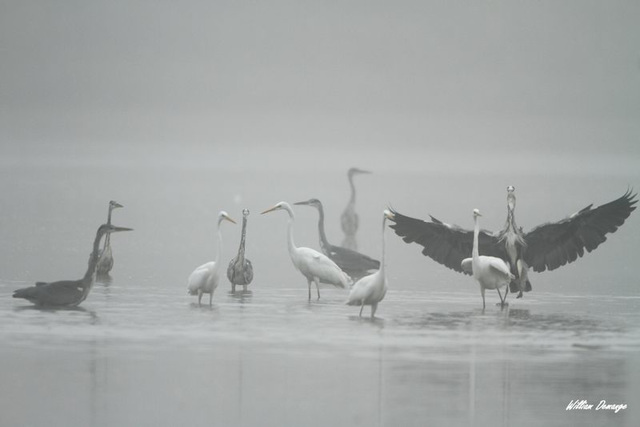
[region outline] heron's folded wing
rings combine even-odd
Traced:
[[[592,204],[567,218],[558,222],[543,224],[533,229],[525,235],[526,246],[524,256],[525,261],[537,272],[552,270],[571,262],[584,255],[585,248],[589,253],[606,240],[606,234],[615,232],[624,222],[635,208],[637,195],[627,191],[622,197],[593,209]]]

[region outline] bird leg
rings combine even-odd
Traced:
[[[506,293],[504,300],[503,298],[499,289],[500,288],[496,288],[497,292],[498,292],[501,303],[500,304],[501,307],[504,307],[506,298]]]
[[[485,308],[485,291],[484,287],[481,287],[481,293],[483,301],[483,311]]]
[[[198,289],[198,305],[201,306],[201,299],[203,294],[202,289]]]
[[[213,291],[215,290],[212,289],[210,294],[210,298],[209,305],[212,306]]]
[[[377,303],[375,303],[371,305],[371,318],[374,319],[375,317],[375,313],[377,309]]]
[[[317,291],[317,295],[319,301],[320,298],[319,285],[319,279],[316,277],[314,277],[314,280]]]
[[[236,291],[236,284],[234,283],[232,283],[232,293],[235,293]]]
[[[311,284],[312,280],[310,279],[308,279],[308,301],[310,301],[311,297]]]
[[[362,313],[364,306],[364,300],[362,300],[361,309],[359,313],[359,317],[363,316],[362,315]]]

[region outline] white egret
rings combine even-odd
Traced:
[[[349,305],[360,305],[360,309],[359,316],[361,316],[365,305],[371,305],[371,318],[374,318],[378,303],[385,297],[387,290],[387,282],[385,270],[385,228],[387,219],[393,219],[393,214],[388,210],[384,210],[383,214],[382,229],[382,252],[379,270],[358,280],[351,289],[347,303]]]
[[[241,239],[237,255],[230,262],[227,271],[227,276],[232,285],[232,292],[235,293],[236,285],[242,285],[245,292],[247,291],[247,287],[251,282],[253,278],[253,269],[251,261],[245,257],[245,244],[246,234],[247,218],[250,213],[248,209],[243,209],[243,220],[241,234]]]
[[[107,234],[104,240],[104,245],[102,250],[100,254],[97,266],[97,275],[106,275],[113,269],[114,261],[110,244],[110,233]],[[124,207],[116,201],[110,200],[108,207],[108,215],[107,224],[111,224],[111,220],[112,212],[115,209]]]
[[[188,293],[192,295],[198,295],[198,305],[201,305],[201,298],[204,293],[208,293],[210,296],[209,304],[212,305],[212,300],[213,294],[219,283],[220,279],[220,265],[219,260],[222,250],[222,234],[220,228],[220,224],[225,220],[235,224],[235,221],[224,211],[220,211],[218,216],[217,225],[217,251],[215,261],[208,262],[196,268],[190,275],[188,279]]]
[[[541,224],[525,234],[515,223],[515,200],[514,187],[509,186],[507,190],[507,218],[504,229],[497,233],[481,230],[478,237],[480,250],[483,254],[500,258],[509,264],[510,270],[515,277],[510,286],[512,293],[532,290],[528,277],[528,269],[532,268],[535,272],[550,271],[572,262],[583,256],[585,251],[591,252],[607,239],[607,234],[615,232],[635,209],[637,195],[627,191],[622,197],[593,209],[591,205],[558,222]],[[471,270],[466,271],[462,267],[461,261],[471,252],[473,244],[473,232],[454,225],[447,224],[431,216],[430,222],[406,216],[394,211],[394,223],[391,228],[408,243],[416,242],[423,247],[422,254],[456,271],[471,274]]]
[[[99,256],[100,241],[104,235],[116,232],[133,230],[129,228],[119,227],[108,224],[103,224],[98,229],[93,244],[93,249],[89,261],[87,270],[83,278],[78,280],[67,280],[52,282],[37,282],[34,286],[15,290],[13,296],[15,298],[23,298],[39,306],[52,307],[74,307],[78,305],[86,299],[90,292],[94,283]]]
[[[475,225],[473,235],[473,241],[472,258],[466,258],[461,263],[461,268],[468,270],[469,263],[471,264],[473,277],[479,282],[483,303],[483,310],[485,307],[485,289],[496,289],[499,295],[501,302],[501,306],[504,306],[507,294],[506,289],[504,300],[500,292],[500,288],[508,286],[511,280],[515,278],[511,272],[507,263],[501,258],[490,256],[479,256],[479,243],[478,243],[480,227],[478,217],[481,215],[478,209],[474,209],[473,213]]]
[[[293,233],[293,224],[295,220],[295,216],[292,207],[286,202],[280,202],[270,208],[262,212],[262,214],[278,210],[283,210],[287,212],[289,216],[288,229],[288,248],[291,259],[294,265],[306,278],[308,282],[308,299],[311,300],[311,284],[315,282],[318,298],[320,300],[319,283],[324,283],[333,285],[337,287],[345,288],[352,283],[351,278],[339,268],[337,264],[323,254],[310,248],[304,247],[296,247],[294,242]]]
[[[351,191],[350,198],[346,207],[341,216],[341,224],[345,237],[342,243],[342,246],[353,250],[357,250],[357,246],[356,235],[359,223],[359,217],[355,211],[356,191],[353,179],[356,174],[370,174],[370,171],[363,170],[356,168],[350,168],[347,173]]]

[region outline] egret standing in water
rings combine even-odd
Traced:
[[[114,264],[110,242],[110,233],[107,233],[104,240],[104,245],[99,258],[97,268],[97,275],[108,275],[112,269]],[[124,207],[116,201],[110,200],[108,208],[108,215],[107,224],[111,224],[111,220],[112,212],[115,209]]]
[[[324,222],[324,212],[322,203],[317,199],[313,198],[306,201],[294,203],[296,205],[305,205],[313,207],[317,209],[319,214],[318,227],[321,251],[338,265],[343,271],[353,278],[359,278],[370,273],[369,271],[380,268],[380,262],[365,255],[350,249],[332,245],[328,241],[325,233]]]
[[[235,221],[224,211],[220,211],[218,216],[217,225],[217,252],[215,260],[206,263],[196,268],[190,275],[188,279],[188,292],[192,295],[198,295],[198,305],[201,305],[201,298],[204,293],[208,293],[210,297],[209,305],[212,305],[212,300],[213,294],[219,283],[220,279],[220,265],[219,261],[222,250],[222,236],[220,228],[221,223],[226,220],[235,224]]]
[[[474,226],[473,239],[472,258],[466,258],[461,263],[461,268],[468,271],[471,264],[472,268],[473,277],[479,282],[483,303],[483,309],[485,309],[485,289],[496,289],[499,295],[502,307],[504,307],[507,294],[507,289],[505,289],[505,297],[503,298],[500,292],[501,287],[507,287],[514,278],[514,276],[510,271],[508,264],[501,258],[490,256],[479,256],[479,244],[478,242],[480,229],[478,217],[481,215],[478,209],[474,209],[473,213],[475,225]]]
[[[75,307],[85,300],[91,291],[95,278],[99,255],[100,242],[103,236],[110,233],[124,231],[130,231],[130,228],[118,227],[108,224],[103,224],[98,229],[94,240],[92,252],[89,261],[87,270],[83,278],[79,280],[66,280],[54,282],[37,282],[35,286],[19,289],[14,292],[13,297],[25,299],[39,306],[50,307]]]
[[[246,234],[247,218],[250,213],[248,209],[243,209],[243,219],[240,245],[238,251],[237,256],[230,261],[227,271],[227,276],[232,285],[232,292],[235,293],[236,285],[242,285],[245,292],[247,291],[247,287],[251,282],[253,278],[253,268],[249,259],[245,258],[245,242]]]
[[[512,293],[532,290],[528,277],[528,269],[532,267],[535,272],[550,271],[572,262],[583,256],[585,251],[591,252],[607,239],[607,234],[615,232],[636,208],[636,195],[628,191],[618,199],[592,209],[590,205],[562,220],[554,223],[545,223],[525,233],[515,224],[515,200],[514,187],[509,186],[507,190],[507,219],[504,229],[496,234],[480,229],[478,240],[480,250],[484,255],[498,257],[509,264],[514,280],[510,285]],[[430,222],[406,216],[394,211],[394,224],[390,227],[408,243],[415,242],[423,246],[422,253],[436,261],[456,271],[472,275],[472,270],[465,270],[461,263],[473,249],[473,232],[454,225],[447,224],[431,216]]]
[[[319,283],[324,283],[333,285],[337,287],[345,288],[352,283],[350,277],[338,267],[338,265],[326,256],[310,248],[304,247],[296,247],[294,242],[293,233],[293,224],[295,220],[294,213],[290,205],[286,202],[281,202],[261,213],[263,214],[278,210],[283,210],[287,212],[289,216],[288,229],[288,248],[291,259],[294,265],[306,278],[308,282],[308,299],[311,300],[311,283],[315,283],[318,298],[320,300]]]
[[[358,215],[355,211],[356,191],[353,179],[355,175],[362,174],[370,174],[370,171],[363,170],[356,168],[350,168],[348,171],[348,177],[351,193],[350,198],[346,207],[341,216],[341,224],[345,237],[342,243],[342,246],[353,250],[357,250],[356,234],[358,229],[359,221]]]
[[[378,303],[385,297],[387,290],[385,268],[385,228],[387,219],[393,219],[393,214],[388,210],[384,210],[383,214],[382,229],[382,250],[379,270],[374,273],[364,277],[357,281],[351,288],[347,304],[352,306],[361,305],[359,316],[361,316],[365,305],[371,305],[371,318],[374,318]]]

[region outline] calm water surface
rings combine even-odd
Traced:
[[[1,425],[105,426],[110,425],[330,426],[519,425],[636,425],[640,419],[640,292],[632,268],[638,250],[639,225],[634,213],[624,228],[589,257],[551,273],[532,274],[534,291],[502,310],[494,305],[498,296],[489,293],[485,312],[474,280],[440,267],[387,230],[389,290],[376,319],[358,318],[358,308],[344,305],[347,291],[321,287],[322,299],[307,302],[306,281],[292,267],[286,251],[286,217],[282,211],[260,217],[257,213],[281,200],[325,199],[330,240],[340,242],[338,216],[348,196],[343,177],[331,182],[334,193],[315,177],[297,176],[295,186],[286,174],[269,181],[232,173],[224,187],[212,185],[221,179],[204,171],[82,171],[80,180],[65,168],[52,168],[35,175],[4,167],[0,190],[13,202],[3,206],[0,293]],[[495,229],[503,225],[505,177],[477,177],[480,186],[499,188],[484,197],[455,197],[437,190],[432,179],[399,174],[362,180],[360,250],[377,258],[380,251],[379,224],[383,207],[391,201],[398,210],[424,217],[428,213],[471,228],[473,207],[484,209],[484,227]],[[231,296],[226,278],[216,292],[213,306],[196,306],[194,297],[186,295],[186,278],[193,268],[215,256],[214,217],[223,208],[239,219],[242,207],[250,207],[248,253],[257,274],[250,293]],[[107,201],[113,198],[126,206],[114,213],[114,224],[136,228],[135,232],[113,235],[115,265],[111,279],[97,283],[88,299],[77,310],[40,310],[10,297],[13,290],[40,280],[82,277],[95,228],[106,218]],[[558,219],[592,202],[604,203],[622,194],[638,177],[611,177],[573,186],[571,179],[521,179],[517,182],[519,222],[526,230],[545,221]],[[317,248],[315,211],[297,209],[296,243]],[[623,412],[566,410],[567,404],[576,399],[629,405]],[[224,267],[237,249],[240,228],[224,224]],[[452,194],[463,194],[467,180],[448,177]],[[575,190],[569,195],[547,191],[559,181]],[[411,185],[434,197],[417,200]]]

